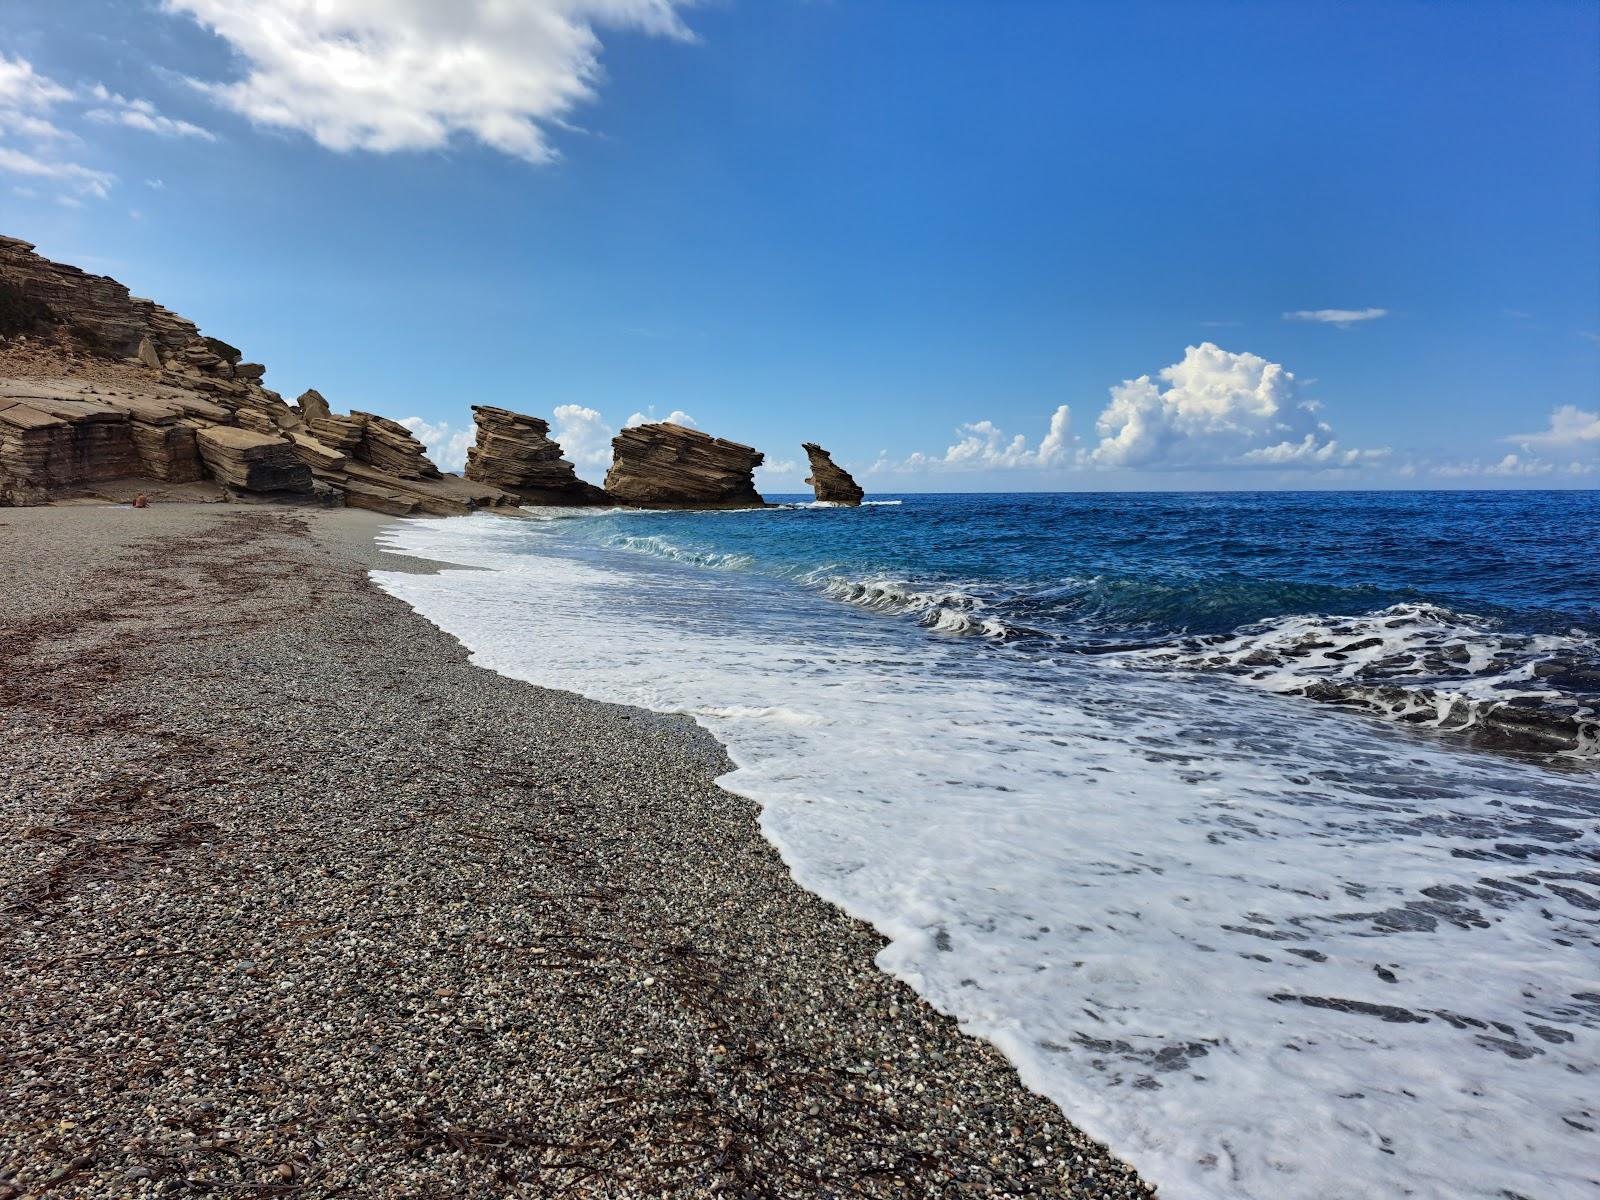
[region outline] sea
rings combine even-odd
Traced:
[[[405,522],[383,537],[389,549],[452,565],[436,575],[377,572],[378,583],[465,644],[482,667],[537,684],[696,719],[725,743],[735,768],[720,782],[759,805],[761,827],[802,885],[877,928],[887,940],[878,964],[1010,1057],[1023,1079],[1175,1200],[1339,1200],[1398,1197],[1552,1200],[1600,1196],[1600,492],[877,495],[859,509],[792,501],[754,512],[529,509],[525,516]]]

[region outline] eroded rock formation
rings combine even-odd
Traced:
[[[468,451],[465,478],[492,485],[516,496],[522,503],[545,505],[581,505],[609,502],[603,490],[578,478],[574,464],[563,457],[561,445],[549,438],[549,424],[543,419],[492,406],[472,406],[476,430],[476,444]]]
[[[0,236],[0,504],[34,504],[88,494],[119,498],[146,483],[187,489],[182,496],[236,493],[318,494],[323,500],[395,513],[455,514],[518,501],[496,487],[443,475],[427,457],[424,447],[402,424],[372,413],[335,414],[315,390],[292,406],[261,382],[267,369],[221,339],[202,336],[194,324],[151,301],[133,297],[119,282],[43,258],[27,242]]]
[[[849,473],[835,464],[829,453],[818,444],[807,442],[802,445],[808,456],[811,474],[804,482],[813,486],[815,497],[818,501],[854,506],[859,505],[866,494]]]
[[[761,451],[671,423],[651,423],[624,430],[613,439],[614,460],[605,482],[605,492],[621,504],[644,507],[745,508],[765,505],[754,485],[753,470],[765,460]]]

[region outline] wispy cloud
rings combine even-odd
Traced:
[[[103,199],[115,181],[115,175],[68,161],[44,158],[0,144],[0,172],[21,175],[63,183],[79,191]]]
[[[450,4],[427,0],[317,0],[162,0],[167,11],[186,15],[226,41],[247,67],[244,77],[233,82],[197,84],[218,102],[258,124],[303,132],[330,150],[388,152],[440,149],[460,135],[527,162],[544,163],[556,157],[544,131],[595,94],[602,45],[597,25],[689,41],[693,36],[678,13],[688,0],[459,0]]]
[[[1369,307],[1362,309],[1335,309],[1301,310],[1283,313],[1284,320],[1328,324],[1343,329],[1349,329],[1360,323],[1373,321],[1389,315],[1389,310],[1378,307]]]
[[[94,84],[87,93],[100,106],[87,110],[84,115],[87,119],[104,124],[117,124],[167,137],[185,137],[216,141],[216,135],[209,130],[188,121],[162,115],[148,100],[130,99],[111,92],[102,85]]]

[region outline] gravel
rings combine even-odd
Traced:
[[[1135,1174],[1023,1087],[1007,1061],[872,966],[882,938],[799,888],[757,828],[753,806],[713,784],[728,764],[718,743],[692,722],[527,686],[468,665],[462,647],[366,581],[367,568],[429,569],[372,546],[382,520],[360,512],[176,506],[0,510],[0,833],[11,853],[0,857],[0,1198],[182,1196],[523,1197],[1150,1196]]]

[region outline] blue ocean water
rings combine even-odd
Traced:
[[[1595,1196],[1600,1179],[1600,493],[1501,493],[901,496],[849,510],[804,503],[734,514],[530,509],[531,518],[409,522],[386,537],[396,550],[472,569],[376,578],[469,646],[479,664],[535,683],[695,717],[725,742],[737,767],[722,782],[760,804],[762,825],[802,883],[879,928],[889,940],[879,963],[1007,1052],[1030,1084],[1176,1197]]]

